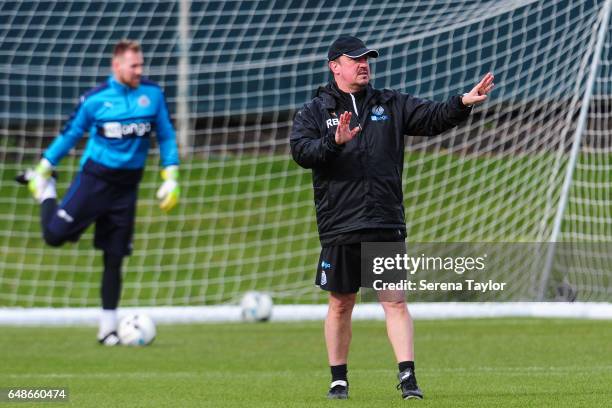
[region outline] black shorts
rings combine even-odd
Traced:
[[[405,241],[405,236],[403,232],[396,229],[384,229],[375,231],[371,230],[366,230],[356,231],[347,241],[352,243],[322,247],[318,263],[315,284],[323,290],[340,293],[357,293],[361,286],[361,242],[401,242]]]
[[[56,212],[48,223],[47,228],[52,235],[63,241],[77,241],[81,235],[91,224],[95,222],[94,246],[106,252],[121,256],[131,254],[137,198],[137,185],[119,185],[83,171],[77,175]]]

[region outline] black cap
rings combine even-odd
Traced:
[[[368,55],[374,58],[378,57],[379,54],[377,50],[367,48],[361,40],[355,37],[343,35],[333,42],[328,51],[328,60],[330,61],[334,60],[343,55],[352,58],[358,58],[364,55]]]

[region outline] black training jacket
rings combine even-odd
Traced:
[[[469,116],[471,108],[463,105],[460,96],[453,96],[447,102],[441,103],[416,98],[410,95],[391,90],[377,90],[368,85],[360,112],[352,114],[350,128],[360,125],[362,129],[353,140],[343,145],[335,144],[335,133],[340,115],[349,108],[333,82],[326,86],[318,88],[315,98],[295,113],[290,139],[290,145],[293,158],[302,167],[312,169],[314,194],[319,235],[323,245],[337,235],[355,230],[397,228],[405,232],[405,222],[402,185],[402,175],[404,159],[404,135],[431,136],[439,134],[457,125]]]

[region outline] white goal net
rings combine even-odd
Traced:
[[[33,166],[74,109],[79,96],[105,79],[110,72],[109,55],[116,40],[133,37],[143,45],[147,75],[164,87],[181,142],[181,202],[168,216],[159,211],[154,194],[160,182],[156,147],[152,151],[139,195],[134,252],[125,263],[122,306],[188,306],[232,303],[247,290],[268,291],[278,303],[316,303],[324,300],[324,294],[313,286],[319,249],[310,173],[296,165],[289,154],[288,139],[293,112],[310,99],[315,89],[329,80],[326,56],[330,43],[341,34],[354,34],[382,53],[372,64],[373,85],[438,100],[470,90],[488,70],[494,72],[496,87],[487,102],[476,108],[467,123],[434,138],[408,137],[404,175],[405,207],[410,242],[551,242],[577,243],[571,250],[558,250],[531,275],[514,277],[516,284],[503,297],[508,300],[551,300],[561,286],[573,292],[579,300],[610,300],[612,296],[612,260],[604,245],[612,240],[612,70],[609,0],[362,1],[53,1],[0,1],[0,307],[66,307],[98,306],[102,256],[92,248],[92,227],[77,244],[51,249],[42,243],[37,206],[24,188],[11,181],[18,171]],[[76,174],[83,142],[59,165],[59,192],[62,196]],[[453,300],[452,296],[443,294],[431,300]]]

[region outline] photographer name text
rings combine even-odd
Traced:
[[[380,291],[388,290],[395,291],[399,290],[406,291],[465,291],[463,290],[478,292],[502,291],[506,289],[507,282],[498,282],[491,280],[484,282],[477,281],[472,279],[466,279],[462,282],[432,282],[424,279],[416,281],[406,279],[395,282],[385,282],[379,279],[373,281],[373,289]]]

